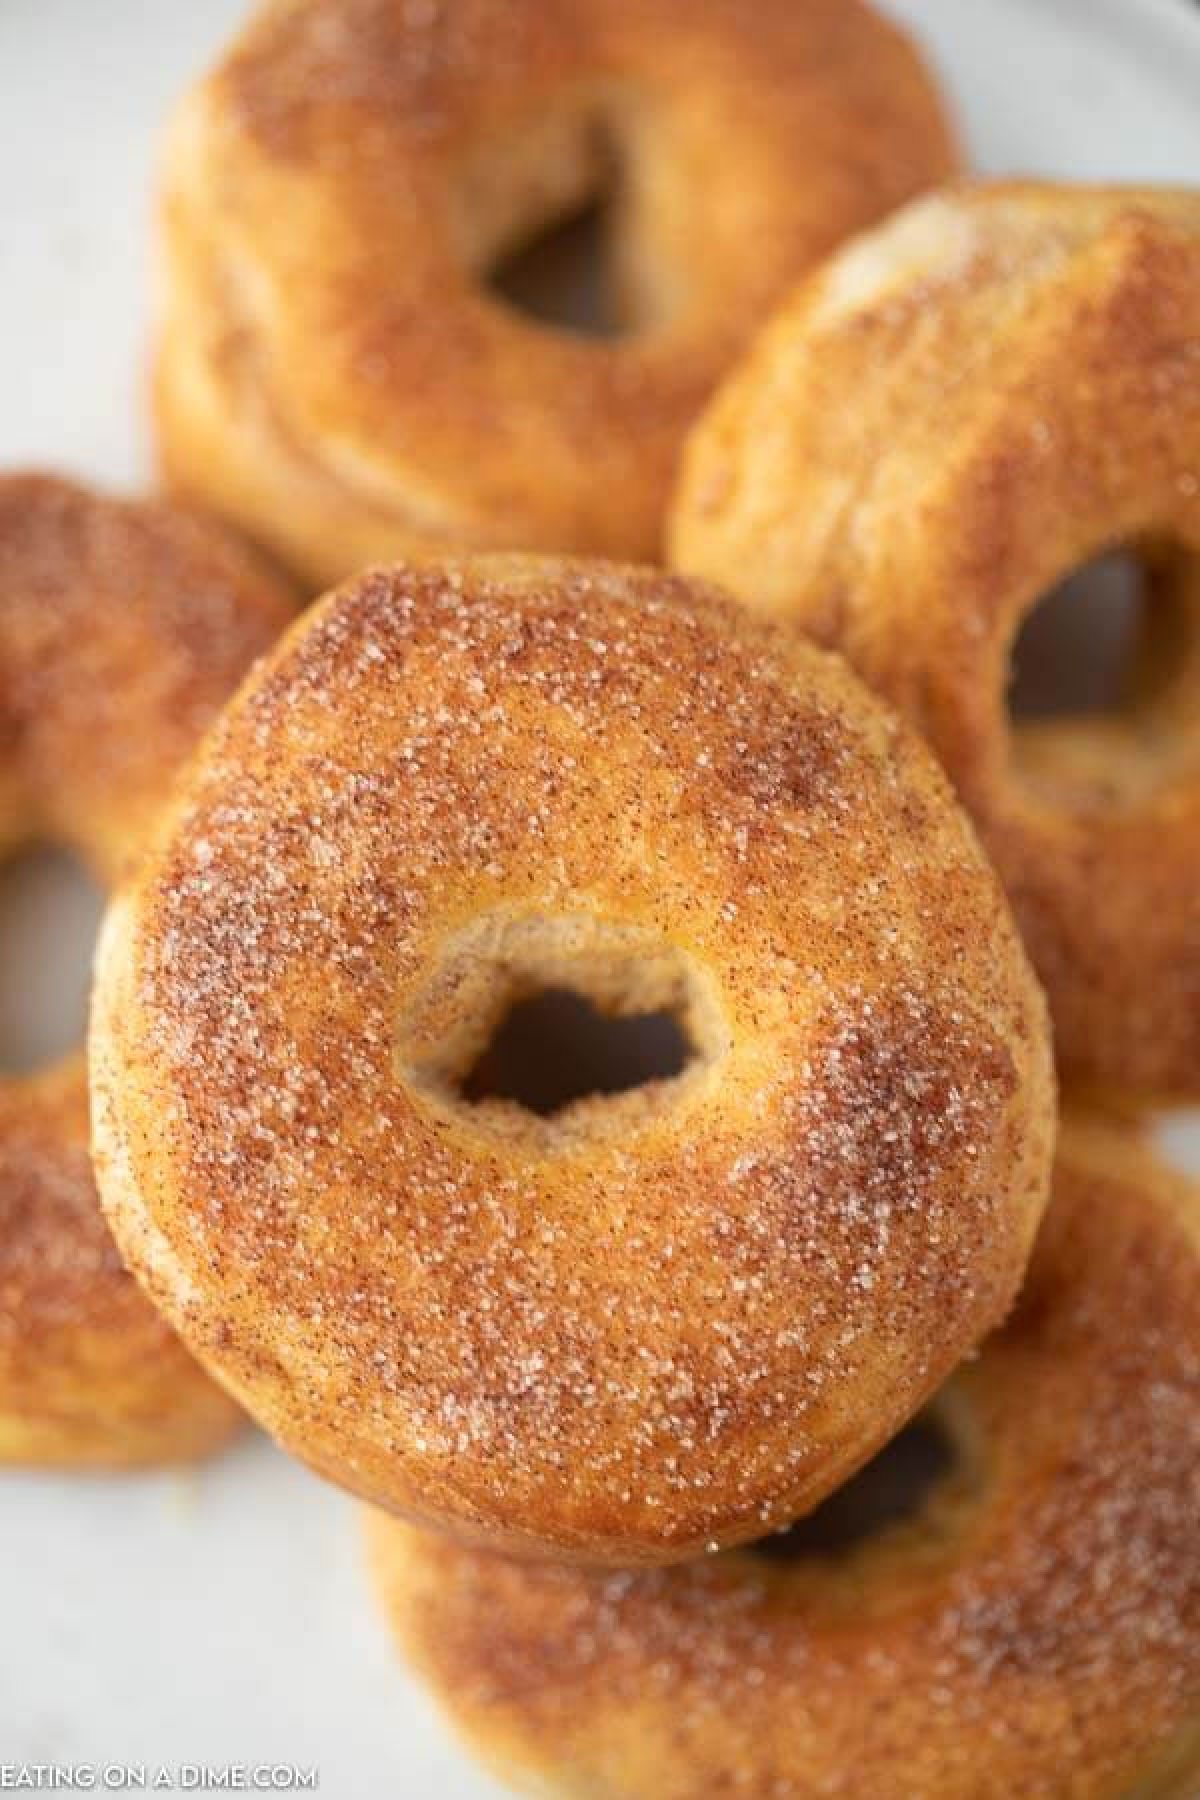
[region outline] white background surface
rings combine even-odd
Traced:
[[[0,1479],[0,1761],[209,1762],[278,1760],[320,1764],[324,1800],[483,1800],[495,1791],[456,1750],[392,1657],[364,1590],[354,1506],[251,1437],[236,1453],[198,1475],[97,1481],[5,1475]],[[148,215],[156,132],[175,92],[209,59],[244,11],[240,0],[0,0],[0,466],[40,461],[117,486],[146,479],[150,465],[141,400],[148,306]],[[1200,17],[1179,0],[896,0],[892,8],[918,30],[948,81],[978,167],[1079,177],[1200,181]],[[1197,1128],[1174,1126],[1175,1147],[1196,1164]],[[31,961],[0,947],[0,980]]]

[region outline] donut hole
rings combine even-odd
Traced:
[[[527,320],[559,332],[594,338],[623,338],[658,324],[673,302],[666,270],[652,265],[643,243],[635,255],[635,209],[628,171],[633,159],[628,138],[629,96],[618,92],[570,94],[535,117],[512,121],[473,146],[455,172],[448,207],[449,231],[460,258],[491,299]]]
[[[583,993],[564,987],[551,987],[524,997],[512,1005],[461,1086],[464,1099],[473,1105],[487,1099],[509,1101],[541,1117],[553,1116],[578,1101],[598,1095],[613,1095],[682,1075],[694,1053],[683,1022],[669,1010],[621,1015],[604,1011]]]
[[[1067,576],[1041,597],[1024,619],[1012,651],[1009,696],[1010,711],[1015,721],[1110,712],[1128,704],[1138,671],[1147,660],[1158,665],[1160,641],[1177,623],[1164,608],[1154,606],[1154,581],[1150,566],[1134,548],[1122,548],[1103,553]]]
[[[1070,572],[1027,610],[1010,652],[1008,706],[1017,774],[1035,791],[1064,802],[1132,799],[1171,772],[1195,730],[1195,711],[1186,694],[1200,669],[1200,561],[1167,541],[1148,538],[1105,550]]]
[[[935,1410],[928,1410],[910,1422],[852,1477],[811,1512],[786,1529],[747,1546],[751,1553],[772,1562],[788,1563],[843,1554],[856,1549],[895,1526],[915,1520],[935,1490],[962,1467],[960,1447],[944,1418]]]
[[[613,338],[623,335],[628,326],[621,316],[611,257],[611,194],[599,192],[569,217],[553,223],[505,256],[488,271],[488,284],[494,294],[509,306],[542,324],[592,337]]]
[[[28,1074],[79,1046],[85,1030],[93,948],[104,906],[104,897],[76,856],[58,847],[34,846],[0,863],[0,1072],[10,1077]]]
[[[718,1059],[726,1037],[714,995],[683,953],[636,930],[583,917],[558,916],[541,919],[483,919],[453,941],[400,1018],[396,1051],[397,1074],[407,1086],[439,1107],[505,1133],[536,1131],[579,1135],[627,1132],[688,1091]]]
[[[1168,1167],[1190,1180],[1200,1181],[1200,1126],[1194,1108],[1165,1112],[1153,1120],[1151,1130],[1156,1151]]]

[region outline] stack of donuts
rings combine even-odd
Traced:
[[[970,181],[933,76],[908,38],[856,0],[271,0],[177,111],[167,149],[154,409],[169,499],[118,503],[45,476],[0,481],[0,838],[66,841],[114,888],[97,949],[90,1029],[91,1165],[81,1058],[0,1088],[0,1457],[110,1467],[211,1453],[248,1413],[297,1458],[364,1501],[373,1581],[398,1641],[481,1756],[518,1788],[591,1800],[1114,1800],[1200,1793],[1200,1191],[1153,1151],[1154,1113],[1200,1101],[1200,193]],[[1043,596],[1097,556],[1122,550],[1143,573],[1145,612],[1108,708],[1020,718],[1009,705],[1015,643]],[[501,283],[518,250],[591,207],[605,229],[604,336],[531,315]]]

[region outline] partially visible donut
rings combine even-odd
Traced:
[[[845,237],[954,171],[953,144],[932,79],[904,36],[858,0],[296,0],[266,7],[180,111],[169,142],[165,212],[165,291],[156,388],[162,460],[175,488],[236,520],[319,586],[347,576],[368,562],[468,546],[656,557],[681,437],[715,382],[786,285]],[[489,271],[516,247],[597,196],[610,201],[607,219],[626,335],[592,339],[521,314],[488,287]]]
[[[1050,1001],[1060,1059],[1082,1078],[1159,1097],[1200,1097],[1200,194],[1000,184],[928,198],[846,248],[796,294],[715,399],[690,441],[671,528],[673,561],[845,652],[865,678],[917,722],[950,773],[1001,873]],[[1130,543],[1151,570],[1147,652],[1130,670],[1128,699],[1119,712],[1013,723],[1006,704],[1011,651],[1020,624],[1046,590],[1102,549]]]
[[[0,856],[46,840],[73,849],[105,886],[119,879],[161,809],[176,769],[256,653],[266,649],[291,613],[283,588],[259,561],[216,526],[158,503],[118,503],[49,476],[13,475],[0,478]],[[101,1215],[89,1162],[86,1074],[79,1052],[27,1076],[0,1081],[0,1463],[113,1466],[187,1459],[213,1450],[235,1427],[239,1412],[193,1361],[126,1272]]]
[[[368,1527],[378,1591],[398,1639],[478,1753],[518,1787],[543,1795],[671,1800],[735,1794],[839,1800],[1191,1800],[1200,1771],[1200,1190],[1164,1170],[1125,1126],[1080,1115],[1063,1124],[1052,1202],[1015,1315],[952,1380],[935,1405],[959,1463],[933,1483],[914,1516],[837,1553],[809,1548],[820,1512],[794,1534],[753,1549],[660,1571],[609,1573],[527,1564],[459,1547],[374,1514]]]
[[[494,556],[434,568],[373,570],[307,613],[209,736],[159,848],[112,906],[100,944],[91,1045],[98,1175],[109,1220],[126,1256],[193,1348],[286,1446],[328,1476],[390,1508],[491,1542],[600,1560],[668,1560],[790,1520],[886,1438],[1011,1303],[1045,1198],[1054,1108],[1043,1007],[995,880],[932,757],[834,658],[743,617],[711,592],[650,569]],[[619,1094],[580,1096],[546,1117],[478,1077],[489,1041],[520,1003],[567,988],[609,1016],[672,1014],[691,1051],[682,1070]]]

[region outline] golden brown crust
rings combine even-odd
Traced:
[[[0,478],[0,854],[47,838],[75,849],[103,882],[116,880],[143,842],[176,768],[256,652],[267,647],[292,611],[281,586],[254,556],[214,526],[172,507],[107,500],[51,476],[22,475]],[[86,1076],[81,1055],[24,1078],[0,1082],[0,1461],[98,1467],[178,1460],[210,1452],[234,1430],[239,1412],[189,1356],[125,1270],[100,1213],[88,1155]]]
[[[373,570],[308,614],[210,737],[158,855],[111,909],[98,958],[92,1064],[101,1193],[122,1249],[183,1335],[288,1448],[367,1498],[493,1541],[598,1559],[668,1559],[793,1516],[871,1450],[1010,1304],[1043,1202],[1053,1112],[1043,1011],[994,880],[932,760],[835,659],[742,618],[712,593],[649,569],[488,556],[441,568]],[[454,1089],[513,991],[560,981],[619,1011],[677,1004],[697,1053],[676,1081],[576,1105],[550,1121],[498,1101],[473,1106]]]
[[[1200,1487],[1200,1191],[1162,1169],[1126,1126],[1078,1114],[1064,1124],[1051,1203],[1020,1303],[1009,1323],[953,1379],[946,1394],[970,1448],[969,1467],[933,1493],[923,1516],[839,1556],[780,1562],[741,1552],[654,1572],[608,1573],[526,1564],[441,1542],[377,1513],[369,1520],[372,1557],[381,1596],[399,1640],[477,1750],[516,1784],[541,1794],[682,1800],[741,1794],[806,1797],[904,1794],[907,1800],[1163,1800],[1191,1795],[1200,1766]]]
[[[723,370],[785,286],[843,238],[954,170],[953,144],[931,79],[907,39],[854,0],[454,0],[418,9],[390,0],[306,0],[266,9],[178,113],[169,148],[165,204],[166,289],[157,377],[157,412],[165,468],[178,490],[215,505],[321,585],[373,561],[468,546],[655,556],[681,436]],[[494,297],[484,278],[498,257],[614,180],[613,258],[635,332],[607,342],[540,325]]]
[[[1001,872],[1050,1001],[1061,1059],[1078,1077],[1163,1095],[1200,1096],[1200,268],[1200,195],[999,185],[931,197],[850,246],[797,293],[713,402],[690,441],[672,527],[672,560],[844,650],[862,674],[916,720],[948,769]],[[1112,719],[1073,718],[1011,728],[1005,705],[1011,645],[1024,614],[1061,577],[1111,543],[1175,544],[1163,600],[1177,637],[1158,685]]]

